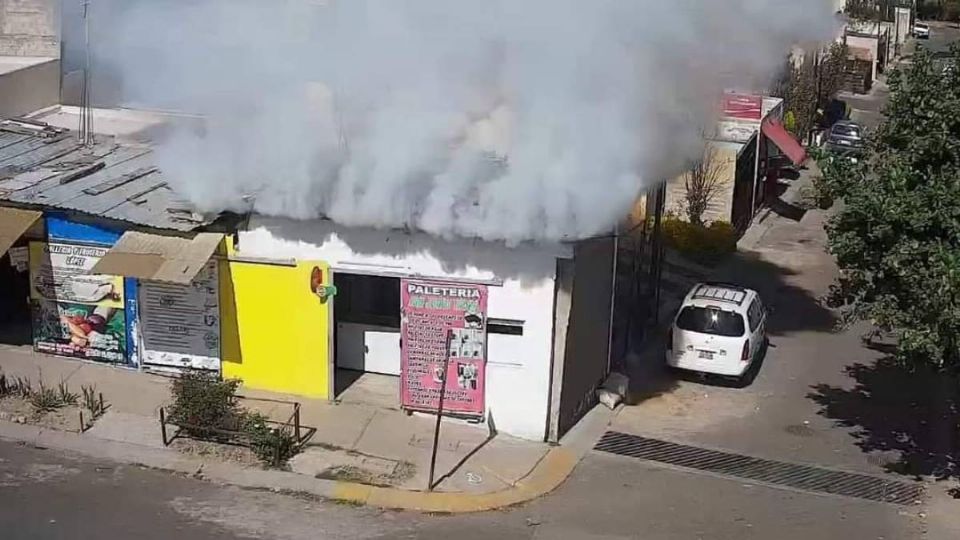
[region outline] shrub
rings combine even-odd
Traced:
[[[285,428],[272,428],[268,425],[267,418],[259,412],[244,412],[241,429],[249,438],[250,447],[257,456],[263,463],[276,466],[280,466],[296,454],[298,450],[296,437]]]
[[[680,219],[674,216],[668,216],[663,223],[663,233],[666,244],[679,252],[686,257],[697,262],[708,264],[715,264],[724,256],[736,250],[737,232],[731,224],[723,221],[715,221],[704,227]]]
[[[29,398],[29,402],[38,415],[58,409],[64,405],[57,390],[52,388],[46,387],[41,379],[38,385],[38,389],[31,394]]]
[[[96,390],[96,385],[82,385],[81,388],[83,399],[83,403],[85,408],[90,411],[93,416],[96,417],[103,414],[103,404],[99,397],[99,395]]]
[[[79,397],[77,394],[70,391],[68,386],[62,379],[57,388],[57,395],[61,405],[77,405]]]
[[[170,420],[181,425],[187,434],[202,438],[214,436],[217,429],[236,429],[240,419],[241,411],[237,402],[236,392],[240,384],[240,380],[221,380],[217,374],[197,371],[187,371],[173,381],[171,389],[174,403],[168,409]]]
[[[217,374],[197,371],[190,371],[183,374],[172,383],[173,404],[168,408],[169,421],[180,426],[187,435],[197,438],[222,442],[246,443],[263,463],[269,465],[280,466],[299,451],[298,440],[286,427],[276,428],[271,427],[267,417],[260,413],[246,410],[239,405],[236,393],[241,383],[239,380],[221,380]],[[87,393],[85,388],[85,402]]]

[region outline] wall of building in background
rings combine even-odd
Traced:
[[[296,221],[253,216],[248,231],[239,232],[239,254],[245,256],[327,261],[335,272],[433,278],[501,283],[489,286],[488,317],[522,322],[522,335],[488,333],[488,357],[486,379],[486,401],[488,414],[500,431],[532,440],[543,440],[546,432],[553,344],[553,316],[557,257],[573,257],[569,247],[524,245],[513,248],[478,240],[444,240],[425,234],[343,227],[328,221]]]
[[[240,378],[244,387],[322,399],[330,398],[330,299],[323,303],[312,291],[310,285],[312,271],[316,266],[329,275],[329,267],[322,262],[299,261],[292,265],[273,264],[258,262],[221,261],[219,281],[220,293],[222,374],[224,378]]]
[[[869,74],[870,82],[876,80],[877,74],[877,63],[879,56],[878,45],[879,39],[874,26],[873,34],[848,32],[845,38],[849,56],[862,60],[866,60],[870,62],[871,66]]]
[[[60,58],[60,25],[60,0],[0,0],[0,56],[24,56]]]
[[[58,59],[27,57],[0,57],[0,94],[3,98],[0,102],[0,118],[9,118],[23,115],[58,104],[59,99],[60,68]]]
[[[708,141],[704,154],[714,161],[721,184],[720,188],[715,196],[710,202],[704,216],[705,222],[720,221],[731,222],[732,216],[733,196],[737,154],[745,143],[721,141]],[[685,206],[686,188],[686,183],[689,173],[685,173],[668,182],[665,202],[666,210],[680,218],[686,220]]]

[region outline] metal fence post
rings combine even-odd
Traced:
[[[453,331],[448,329],[447,334],[447,342],[445,355],[443,363],[443,369],[441,377],[441,384],[432,450],[430,463],[428,483],[428,491],[432,491],[434,487],[434,481],[435,469],[441,423],[447,378],[447,373],[449,365],[450,350]]]
[[[166,426],[165,415],[163,407],[161,407],[159,411],[160,415],[161,433],[164,446],[168,446],[167,437]]]
[[[295,406],[294,417],[294,424],[296,441],[299,446],[301,440],[300,431],[300,404],[296,402]]]

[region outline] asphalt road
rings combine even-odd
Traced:
[[[960,39],[960,28],[934,22],[931,26],[930,39],[918,40],[918,46],[923,47],[935,52],[947,51],[952,43]]]
[[[428,516],[353,507],[277,494],[241,490],[163,472],[84,459],[0,441],[0,535],[4,540],[137,538],[145,540],[258,539],[294,540],[363,539],[442,539],[613,540],[634,538],[653,539],[741,539],[918,538],[921,525],[915,518],[901,515],[896,507],[788,491],[660,467],[625,458],[595,454],[588,457],[564,486],[550,497],[508,511],[459,516]]]

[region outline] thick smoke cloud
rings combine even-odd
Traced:
[[[180,191],[203,210],[235,209],[300,218],[327,216],[344,224],[415,228],[446,236],[459,235],[511,241],[572,239],[608,231],[643,190],[677,173],[702,150],[701,130],[711,122],[723,88],[763,87],[795,42],[830,38],[834,25],[831,0],[139,0],[99,0],[91,9],[95,69],[118,75],[124,101],[130,105],[198,113],[205,118],[203,129],[179,129],[158,144],[159,162]]]

